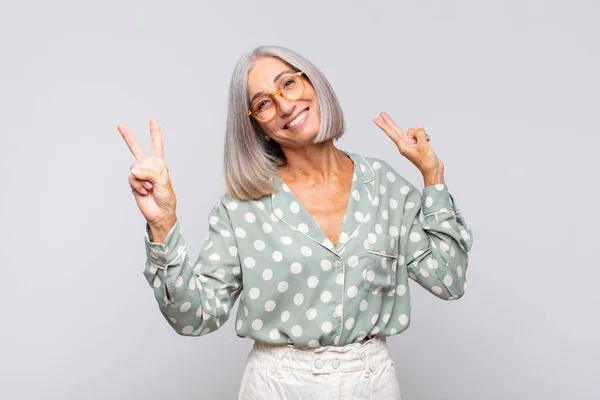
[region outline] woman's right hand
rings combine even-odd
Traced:
[[[159,122],[151,119],[150,126],[152,149],[151,157],[146,157],[139,143],[127,126],[121,124],[117,128],[137,161],[130,166],[129,183],[138,206],[150,226],[169,230],[174,224],[176,220],[176,197],[172,187],[166,163],[164,159],[162,137]]]

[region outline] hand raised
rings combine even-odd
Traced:
[[[416,129],[410,128],[405,134],[395,122],[391,118],[387,113],[380,113],[381,119],[377,118],[373,119],[373,122],[386,133],[399,149],[400,153],[415,165],[420,170],[423,175],[430,173],[437,170],[443,170],[444,166],[441,160],[438,158],[429,144],[430,139],[421,125],[418,125]]]
[[[151,119],[150,126],[152,153],[151,157],[146,157],[139,143],[126,125],[119,125],[118,130],[125,141],[137,162],[131,165],[128,179],[137,204],[149,225],[158,225],[169,220],[175,221],[176,207],[176,197],[172,187],[166,163],[164,159],[162,137],[159,122]]]

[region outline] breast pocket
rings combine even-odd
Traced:
[[[368,251],[366,267],[363,274],[364,284],[364,291],[371,291],[378,290],[389,291],[395,287],[396,277],[397,260],[398,246],[398,237],[395,237],[383,234],[373,234],[374,241],[371,245]]]

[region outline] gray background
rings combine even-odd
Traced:
[[[0,92],[2,185],[0,207],[2,329],[0,335],[0,398],[5,399],[234,399],[244,363],[253,341],[235,336],[233,317],[220,330],[200,338],[179,337],[163,319],[144,276],[143,220],[126,181],[133,158],[115,127],[125,122],[150,153],[149,119],[156,118],[162,123],[166,158],[178,198],[178,214],[193,258],[205,237],[209,209],[223,192],[222,161],[228,82],[237,57],[264,43],[290,47],[315,62],[329,78],[344,108],[348,130],[337,147],[384,160],[421,189],[422,176],[370,120],[385,110],[405,129],[422,123],[432,137],[431,145],[446,165],[446,181],[474,234],[466,295],[458,302],[442,302],[412,282],[413,318],[410,330],[387,341],[396,365],[404,399],[599,399],[597,297],[599,290],[598,149],[598,4],[591,1],[461,1],[281,2],[116,1],[88,2],[56,0],[0,3]]]

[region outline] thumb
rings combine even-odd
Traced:
[[[160,174],[149,168],[145,168],[133,167],[130,171],[133,176],[138,179],[148,181],[153,184],[160,183],[163,177]]]
[[[424,128],[420,125],[418,125],[416,131],[416,138],[419,143],[426,143],[427,141],[427,136]]]

